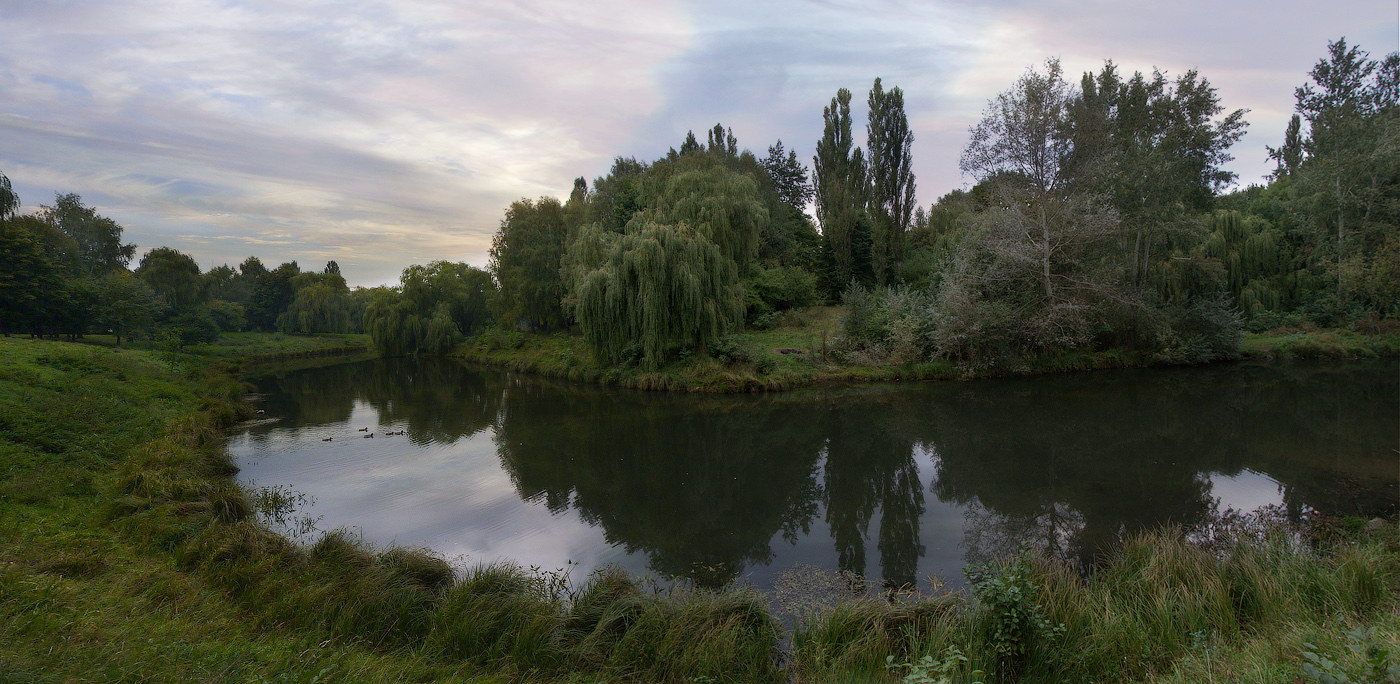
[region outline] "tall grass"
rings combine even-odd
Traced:
[[[960,676],[985,671],[993,681],[1143,681],[1180,676],[1182,670],[1197,671],[1214,657],[1207,674],[1223,681],[1262,670],[1296,677],[1301,672],[1303,640],[1335,638],[1344,628],[1388,622],[1394,639],[1400,572],[1400,538],[1391,525],[1383,531],[1331,545],[1302,538],[1296,531],[1270,529],[1260,538],[1243,538],[1213,549],[1193,543],[1178,530],[1163,530],[1131,539],[1086,580],[1067,564],[1031,555],[1005,560],[973,577],[977,598],[959,597],[956,607],[945,606],[916,630],[890,630],[888,624],[909,612],[910,606],[860,599],[802,620],[795,633],[796,670],[824,682],[836,673],[864,672],[873,677],[891,655],[895,663],[910,663],[923,656],[942,657],[950,645],[967,658]],[[1026,610],[1037,616],[1026,622]]]

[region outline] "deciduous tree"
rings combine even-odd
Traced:
[[[743,316],[743,297],[734,262],[723,255],[720,248],[691,226],[646,223],[621,236],[601,266],[585,275],[577,289],[576,318],[581,332],[601,359],[614,363],[622,362],[630,349],[635,349],[638,361],[646,368],[656,368],[664,362],[673,348],[697,348],[741,325]]]
[[[77,255],[79,264],[87,273],[95,275],[109,269],[126,267],[135,253],[135,245],[121,243],[123,228],[114,220],[97,214],[95,209],[84,205],[77,194],[55,195],[55,204],[42,206],[40,213],[41,218],[72,238],[77,244]]]
[[[563,287],[560,277],[560,262],[564,252],[568,229],[562,205],[556,198],[543,197],[536,201],[521,199],[510,205],[492,242],[489,270],[500,287],[497,318],[508,324],[522,324],[536,330],[550,330],[562,327],[567,323],[562,307]]]

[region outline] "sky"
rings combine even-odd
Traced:
[[[1173,77],[1193,67],[1215,87],[1225,108],[1248,108],[1249,133],[1232,149],[1241,185],[1257,182],[1271,169],[1264,146],[1279,144],[1294,102],[1293,93],[1331,41],[1344,36],[1377,58],[1400,48],[1400,3],[1394,0],[1201,2],[1058,1],[778,2],[371,0],[0,0],[0,166],[29,212],[70,191],[123,225],[140,253],[161,245],[191,254],[204,269],[256,255],[269,266],[295,259],[305,271],[335,259],[352,286],[394,283],[404,266],[443,259],[485,266],[491,238],[511,200],[568,195],[574,178],[603,176],[617,155],[651,161],[718,122],[732,128],[741,146],[761,156],[778,138],[808,164],[822,131],[822,109],[841,86],[852,90],[858,142],[863,140],[865,97],[875,77],[905,92],[920,205],[967,184],[957,159],[986,102],[1047,57],[1059,57],[1072,80],[1111,59],[1124,71],[1161,69]]]

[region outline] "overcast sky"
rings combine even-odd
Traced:
[[[74,192],[125,227],[139,254],[164,244],[192,254],[204,269],[256,255],[270,266],[293,258],[306,270],[336,259],[352,285],[392,283],[404,266],[443,258],[484,266],[491,237],[508,202],[521,197],[566,196],[575,177],[603,175],[616,155],[649,160],[721,121],[760,156],[779,137],[808,164],[821,130],[821,110],[840,86],[853,90],[857,125],[864,127],[865,96],[876,75],[906,92],[920,205],[966,183],[956,167],[959,153],[985,102],[1047,56],[1059,56],[1071,77],[1113,58],[1123,71],[1162,69],[1172,76],[1194,67],[1215,86],[1226,108],[1248,108],[1249,133],[1233,150],[1241,183],[1257,182],[1270,169],[1263,147],[1278,144],[1293,106],[1292,92],[1333,39],[1344,36],[1378,58],[1400,46],[1400,4],[1395,0],[1140,3],[1102,0],[1046,2],[684,2],[157,0],[0,0],[0,171],[10,178],[28,211],[51,202],[55,192]]]

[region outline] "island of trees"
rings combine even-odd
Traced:
[[[0,331],[75,338],[95,331],[180,345],[213,339],[220,331],[367,332],[382,355],[445,354],[483,330],[564,334],[584,340],[600,364],[649,370],[698,357],[732,358],[734,333],[783,325],[803,306],[840,303],[845,307],[825,360],[894,364],[937,359],[986,367],[1078,349],[1126,350],[1164,362],[1200,362],[1234,355],[1244,332],[1291,326],[1376,326],[1400,315],[1400,54],[1377,59],[1343,39],[1333,42],[1296,92],[1296,108],[1267,183],[1228,192],[1237,178],[1224,168],[1247,125],[1244,110],[1227,111],[1210,82],[1199,73],[1124,73],[1111,61],[1071,82],[1055,59],[1029,70],[989,101],[958,162],[971,188],[950,192],[928,207],[917,206],[904,92],[876,78],[868,94],[865,148],[856,145],[849,90],[841,88],[822,111],[823,128],[810,169],[779,139],[761,156],[740,147],[732,130],[719,124],[651,162],[620,156],[602,178],[576,180],[568,198],[519,199],[506,208],[485,269],[444,261],[408,267],[395,287],[349,289],[334,262],[304,273],[294,261],[270,269],[255,257],[202,272],[191,257],[169,247],[151,249],[130,269],[135,247],[121,242],[122,227],[70,194],[25,215],[6,177],[0,177]]]

